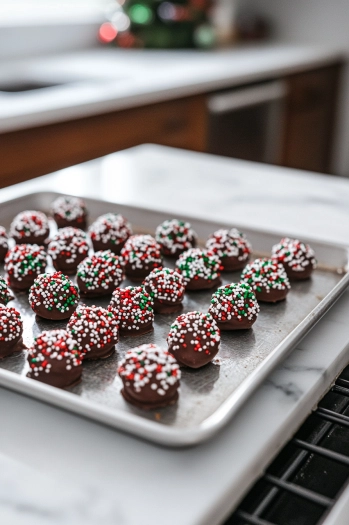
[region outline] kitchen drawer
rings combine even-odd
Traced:
[[[2,160],[0,168],[0,187],[6,186],[117,151],[144,143],[154,143],[204,152],[206,145],[206,108],[204,96],[195,96],[106,114],[8,133],[0,135],[0,156]]]
[[[297,75],[290,77],[290,103],[292,111],[299,112],[306,112],[308,113],[319,109],[324,109],[327,104],[331,103],[333,96],[333,68],[329,67]]]

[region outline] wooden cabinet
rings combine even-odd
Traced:
[[[284,143],[283,154],[281,164],[289,167],[326,173],[330,172],[337,103],[341,65],[336,65],[290,76],[286,79],[289,92],[286,110]]]
[[[96,116],[39,127],[7,133],[0,135],[0,188],[19,182],[126,148],[149,142],[198,151],[204,151],[206,146],[206,96],[196,96]]]
[[[209,93],[95,116],[38,127],[0,134],[0,188],[123,149],[145,143],[154,143],[198,151],[208,151],[208,118],[207,101]],[[341,63],[332,66],[289,76],[284,79],[287,83],[289,92],[286,107],[281,165],[297,168],[325,172],[329,171],[330,166],[338,87]]]

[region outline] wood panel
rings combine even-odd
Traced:
[[[288,77],[289,94],[286,113],[283,157],[281,164],[289,167],[320,172],[329,173],[331,169],[332,152],[341,68],[340,64]]]
[[[206,136],[207,126],[205,96],[196,96],[101,115],[8,133],[0,134],[0,188],[19,182],[126,148],[148,142],[200,151],[204,151],[206,147]]]

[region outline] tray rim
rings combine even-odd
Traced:
[[[155,443],[162,445],[174,447],[183,447],[197,445],[205,441],[221,430],[233,417],[256,389],[268,376],[277,365],[285,359],[295,346],[315,325],[342,294],[349,285],[349,273],[347,269],[348,263],[341,279],[334,287],[306,317],[270,353],[242,382],[222,403],[216,410],[201,423],[189,429],[168,427],[134,414],[106,407],[88,399],[83,398],[73,393],[44,384],[19,375],[8,370],[0,369],[0,386],[88,418]],[[125,204],[86,196],[85,199],[146,213],[166,213],[161,210]],[[47,190],[43,190],[16,197],[2,202],[4,204],[44,195],[53,197],[68,194]],[[349,260],[349,247],[344,244],[321,241],[306,236],[305,240],[310,243],[320,244],[326,247],[335,247],[346,252]],[[178,218],[185,220],[195,219],[196,221],[219,226],[223,221],[205,220],[199,217],[176,214]],[[246,227],[252,232],[273,235],[279,232],[256,228]],[[234,223],[231,227],[239,227],[243,230],[245,226]],[[228,220],[225,226],[229,227]]]

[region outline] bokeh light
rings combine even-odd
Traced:
[[[106,22],[101,25],[99,29],[99,38],[101,42],[106,43],[112,42],[117,36],[118,32],[114,25],[108,22]]]
[[[148,6],[140,4],[134,4],[130,9],[129,11],[129,15],[132,22],[138,24],[142,24],[146,25],[151,23],[153,19],[153,12]]]

